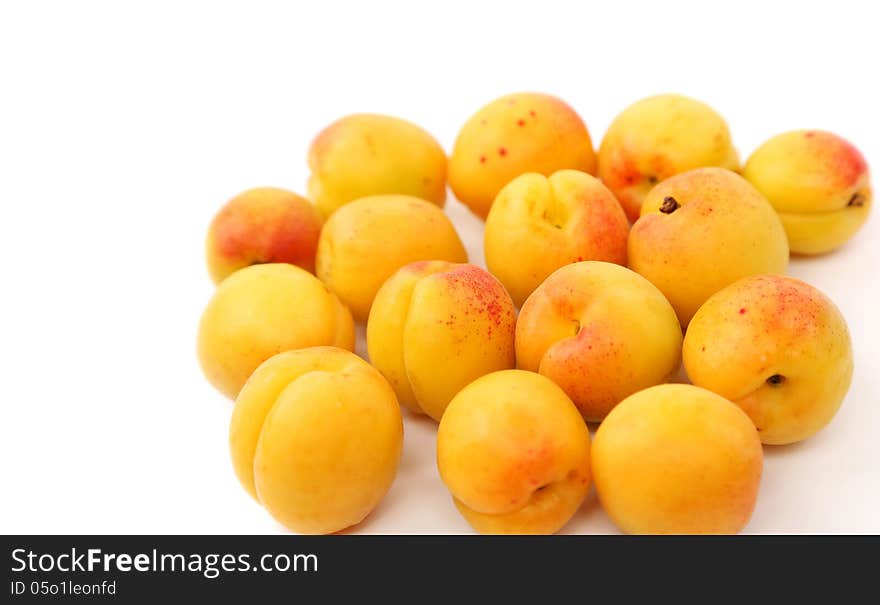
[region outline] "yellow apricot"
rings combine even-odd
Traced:
[[[210,276],[216,284],[236,270],[258,263],[290,263],[314,273],[316,248],[322,225],[321,215],[314,206],[305,199],[289,191],[270,187],[263,187],[245,191],[228,202],[217,214],[210,225],[206,247],[206,255]]]
[[[457,198],[481,218],[485,218],[496,195],[512,179],[526,172],[536,172],[548,176],[558,170],[569,168],[591,173],[595,173],[596,159],[589,133],[580,116],[566,103],[553,96],[537,93],[520,93],[503,96],[484,106],[466,122],[458,134],[449,163],[449,184]]]
[[[605,261],[625,265],[629,224],[623,211],[611,192],[597,179],[586,173],[574,170],[560,170],[547,177],[534,172],[521,175],[506,185],[497,196],[486,220],[484,245],[487,268],[503,283],[518,306],[554,271],[566,264],[588,260]]]
[[[655,186],[645,199],[639,220],[631,228],[628,244],[629,266],[659,288],[673,305],[683,326],[687,325],[694,313],[711,295],[740,278],[761,273],[784,273],[788,264],[789,253],[786,235],[778,216],[767,200],[744,179],[735,173],[721,168],[701,168],[676,175]]]
[[[679,368],[682,336],[674,310],[658,289],[645,279],[627,268],[605,262],[585,261],[564,266],[553,273],[532,294],[523,306],[516,327],[516,347],[517,367],[546,375],[562,388],[588,420],[600,421],[618,402],[638,390],[667,380]]]
[[[242,484],[280,523],[297,532],[323,534],[339,531],[362,521],[375,507],[389,489],[396,474],[402,448],[403,426],[398,403],[390,386],[376,370],[352,353],[333,347],[315,347],[277,354],[257,368],[237,398],[230,425],[230,447],[234,469]]]
[[[367,323],[367,344],[370,361],[391,383],[400,401],[414,411],[426,414],[439,422],[448,403],[459,390],[483,374],[514,367],[514,344],[515,308],[503,286],[489,273],[477,266],[439,261],[419,261],[405,266],[388,279],[378,292]]]
[[[198,357],[205,376],[215,387],[230,398],[235,398],[249,376],[266,359],[283,351],[321,345],[331,345],[353,350],[355,343],[354,326],[350,312],[328,288],[312,274],[294,265],[274,263],[251,266],[237,271],[221,282],[201,316],[198,333]]]
[[[684,362],[689,376],[694,384],[710,389],[742,407],[754,422],[764,444],[787,444],[808,438],[830,422],[842,403],[850,384],[853,371],[853,354],[846,322],[832,301],[814,287],[794,278],[777,275],[760,275],[742,279],[716,293],[698,311],[689,325],[684,343]]]
[[[506,370],[485,375],[462,389],[450,403],[440,423],[437,436],[437,460],[439,472],[461,514],[480,533],[503,534],[551,534],[562,528],[580,507],[589,489],[590,481],[590,442],[589,431],[572,402],[551,380],[534,373],[518,370]]]
[[[736,533],[744,528],[754,509],[761,477],[763,452],[755,427],[743,411],[719,395],[693,385],[665,384],[639,391],[621,402],[599,426],[594,439],[592,453],[592,472],[602,506],[618,527],[627,533],[650,534],[697,534]]]
[[[319,133],[311,145],[308,156],[309,166],[312,172],[308,185],[309,196],[326,218],[343,205],[366,196],[384,194],[403,194],[419,197],[442,207],[446,197],[446,155],[439,143],[428,133],[416,125],[395,117],[373,114],[353,114],[338,120]]]
[[[701,167],[714,166],[735,170],[739,168],[738,154],[732,143],[728,127],[724,119],[705,103],[678,94],[663,94],[643,99],[629,106],[614,119],[603,138],[598,155],[598,173],[603,182],[617,197],[632,222],[638,220],[643,199],[654,185],[676,174]]]
[[[833,133],[816,130],[798,130],[777,135],[760,146],[747,160],[742,174],[771,202],[778,212],[786,231],[792,252],[804,254],[819,254],[838,248],[855,234],[868,218],[872,199],[868,166],[862,154],[849,142]]]
[[[324,226],[319,241],[316,260],[316,274],[351,310],[358,321],[366,321],[376,293],[387,278],[407,263],[422,260],[444,260],[452,262],[467,262],[467,253],[450,220],[437,206],[418,198],[402,195],[381,195],[362,198],[346,205],[333,214]]]

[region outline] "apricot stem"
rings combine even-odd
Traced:
[[[676,210],[681,206],[674,197],[670,196],[666,196],[663,201],[659,209],[661,213],[670,214]]]
[[[866,197],[860,192],[855,192],[852,196],[848,202],[848,206],[856,207],[860,207],[864,205],[866,201]]]
[[[779,374],[774,374],[767,379],[767,384],[774,386],[778,386],[784,383],[786,379],[785,377]]]

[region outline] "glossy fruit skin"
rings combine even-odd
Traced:
[[[428,133],[414,124],[395,117],[377,114],[353,114],[336,121],[319,133],[309,148],[308,161],[312,172],[308,184],[308,194],[325,218],[349,202],[371,195],[396,194],[409,195],[421,198],[443,207],[446,196],[446,154],[437,141]]]
[[[441,260],[460,263],[467,262],[467,253],[449,218],[437,206],[419,198],[402,195],[381,195],[365,197],[345,205],[332,215],[325,225],[319,240],[316,262],[316,274],[351,310],[355,320],[366,321],[374,298],[382,284],[401,267],[412,262],[424,260]]]
[[[389,489],[396,474],[402,450],[403,426],[399,406],[392,389],[377,371],[353,353],[333,347],[315,347],[277,354],[257,368],[237,398],[231,421],[229,437],[233,466],[244,488],[282,524],[299,533],[323,534],[336,532],[359,523],[371,512]]]
[[[593,443],[592,468],[599,498],[605,510],[620,529],[631,534],[732,534],[743,530],[753,512],[759,488],[763,461],[762,445],[750,419],[740,408],[715,393],[692,385],[666,384],[639,391],[620,403],[598,428]]]
[[[561,169],[573,169],[594,174],[596,169],[596,159],[588,129],[578,114],[565,102],[555,97],[539,93],[517,93],[501,97],[484,106],[468,119],[457,136],[449,162],[449,184],[457,199],[469,207],[474,214],[485,219],[498,192],[515,177],[528,172],[536,172],[547,176]]]
[[[576,170],[563,170],[546,177],[537,173],[527,173],[516,178],[503,188],[496,198],[486,220],[484,246],[487,268],[501,280],[518,306],[522,306],[526,299],[552,272],[566,264],[588,260],[605,261],[625,265],[629,224],[623,211],[612,193],[593,176]]]
[[[851,340],[845,320],[833,302],[816,288],[792,277],[777,275],[761,275],[742,279],[718,292],[701,307],[690,324],[684,343],[684,363],[692,382],[718,393],[739,405],[753,419],[763,443],[784,444],[797,442],[812,436],[831,421],[841,405],[849,388],[853,372],[853,356]]]
[[[206,244],[206,258],[210,276],[215,283],[219,283],[233,272],[253,264],[268,263],[290,263],[314,273],[316,248],[322,225],[321,215],[311,203],[294,193],[279,188],[263,187],[245,191],[228,202],[215,216],[209,228]]]
[[[682,332],[674,310],[659,290],[647,280],[625,267],[597,261],[585,261],[564,266],[552,274],[528,299],[521,310],[516,327],[517,367],[547,376],[560,386],[574,402],[585,418],[591,421],[599,421],[624,398],[641,389],[666,381],[680,366]]]
[[[747,160],[743,174],[775,207],[785,228],[792,252],[800,254],[822,254],[838,248],[851,238],[867,220],[872,204],[872,193],[867,162],[856,147],[838,135],[820,130],[796,130],[777,135],[760,146]]]
[[[551,534],[562,528],[582,504],[590,485],[590,437],[587,428],[575,407],[562,390],[544,376],[519,370],[506,370],[485,375],[461,390],[449,405],[440,423],[437,439],[437,459],[439,472],[461,514],[481,534]]]
[[[683,326],[687,325],[694,313],[714,293],[739,279],[750,275],[786,272],[790,253],[785,231],[774,209],[760,193],[744,179],[735,173],[721,168],[702,168],[673,176],[654,187],[645,199],[639,220],[633,225],[628,242],[628,261],[630,267],[648,279],[661,290],[674,307]]]
[[[439,422],[447,405],[459,390],[480,376],[496,371],[514,367],[514,334],[516,313],[512,300],[500,282],[486,271],[473,265],[433,261],[421,261],[405,266],[388,279],[378,292],[367,323],[367,344],[370,361],[390,382],[402,403],[415,412],[426,414]]]
[[[321,345],[330,345],[353,350],[355,345],[354,325],[350,312],[328,288],[312,274],[294,265],[274,263],[255,265],[237,271],[221,282],[205,309],[200,320],[197,339],[197,353],[203,371],[208,381],[229,398],[234,399],[252,372],[263,362],[278,352]]]
[[[728,125],[720,115],[703,102],[679,94],[663,94],[643,99],[629,106],[614,119],[602,140],[598,155],[598,175],[619,200],[631,221],[635,222],[639,217],[644,198],[653,186],[674,175],[701,167],[715,166],[735,171],[739,169],[738,154],[732,143]]]

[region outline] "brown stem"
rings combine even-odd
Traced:
[[[850,198],[847,205],[854,207],[859,207],[863,206],[866,202],[866,196],[860,192],[856,192]]]
[[[778,386],[784,383],[786,379],[785,376],[779,374],[775,374],[771,376],[765,381],[770,385],[773,386]]]
[[[676,210],[681,206],[674,197],[670,196],[666,196],[663,201],[659,209],[661,213],[670,214]]]

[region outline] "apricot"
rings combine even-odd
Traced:
[[[326,218],[341,206],[361,197],[382,194],[403,194],[419,197],[442,207],[446,196],[446,156],[444,150],[430,134],[410,122],[390,116],[373,114],[354,114],[342,118],[322,130],[313,141],[308,152],[308,163],[312,173],[308,183],[308,194]]]
[[[590,435],[573,402],[553,382],[537,374],[518,370],[505,370],[482,376],[461,390],[450,403],[440,423],[437,436],[437,461],[441,478],[451,493],[456,506],[465,519],[480,533],[499,534],[551,534],[563,527],[580,507],[588,491],[590,482]]]
[[[457,198],[482,218],[486,218],[492,203],[499,191],[514,178],[526,172],[536,172],[548,176],[557,170],[569,168],[594,174],[596,160],[589,132],[579,115],[563,101],[550,95],[535,93],[520,93],[503,96],[484,106],[465,123],[457,136],[449,163],[449,184]]]
[[[614,119],[602,140],[598,154],[598,175],[617,197],[632,222],[638,220],[643,199],[654,185],[676,174],[701,167],[714,166],[737,170],[739,166],[738,153],[732,144],[729,129],[724,119],[709,106],[699,101],[678,94],[663,94],[643,99],[629,106]]]
[[[353,350],[355,343],[353,320],[348,310],[322,282],[305,270],[290,264],[260,264],[237,271],[221,282],[201,316],[197,342],[198,356],[203,372],[210,383],[228,397],[235,398],[249,376],[263,361],[280,352],[319,345],[332,345]]]
[[[788,264],[789,251],[784,230],[778,216],[767,200],[744,179],[731,171],[720,168],[701,168],[673,176],[654,187],[645,199],[639,220],[632,226],[628,243],[629,266],[655,284],[673,305],[682,324],[686,326],[695,312],[711,295],[742,277],[765,273],[784,273]]]
[[[553,273],[535,290],[522,307],[516,327],[516,355],[518,368],[537,372],[553,380],[574,402],[585,418],[592,421],[601,420],[617,403],[636,391],[666,380],[679,368],[682,338],[681,328],[672,307],[659,290],[647,280],[625,267],[598,261],[585,261],[564,266]]]
[[[798,130],[777,135],[763,144],[748,158],[742,174],[768,199],[778,212],[786,231],[792,252],[803,254],[819,254],[838,248],[855,234],[868,218],[872,199],[868,166],[860,151],[848,141],[832,133],[818,130]]]
[[[738,404],[752,419],[763,442],[769,444],[786,444],[806,439],[829,423],[839,408],[849,387],[853,371],[853,353],[845,320],[832,301],[814,287],[794,278],[777,275],[760,275],[742,279],[716,293],[697,312],[688,328],[683,351],[685,367],[693,383],[711,390]]]
[[[742,410],[719,395],[693,385],[667,384],[652,387],[631,395],[612,410],[596,431],[592,452],[592,471],[601,504],[616,525],[627,534],[735,534],[745,527],[754,509],[762,471],[762,447],[754,426]]]
[[[385,280],[406,264],[421,260],[445,260],[451,262],[467,262],[467,253],[450,220],[437,206],[419,198],[402,195],[382,195],[362,198],[346,205],[333,214],[324,226],[319,241],[316,259],[316,274],[351,310],[356,320],[366,321],[375,295]]]
[[[566,264],[587,260],[606,261],[625,265],[629,222],[613,194],[597,179],[586,173],[574,170],[561,170],[548,177],[537,173],[527,173],[516,178],[504,187],[494,201],[485,224],[484,247],[487,268],[500,279],[518,306],[554,271]]]
[[[266,263],[287,263],[295,265],[314,273],[316,249],[322,224],[321,215],[314,206],[305,199],[291,192],[279,188],[263,187],[248,190],[233,198],[216,214],[209,228],[206,247],[207,264],[212,279],[216,284],[238,269],[255,264]]]
[[[377,294],[367,324],[367,344],[370,361],[390,382],[401,402],[417,413],[424,413],[439,422],[448,403],[459,390],[480,376],[494,371],[514,368],[514,329],[516,318],[513,302],[503,286],[489,273],[477,266],[439,261],[421,261],[404,266],[386,281]]]
[[[293,531],[314,534],[332,533],[359,523],[372,511],[389,489],[395,477],[402,450],[403,426],[399,406],[392,389],[377,371],[353,353],[333,347],[313,347],[276,354],[257,368],[238,396],[231,420],[229,439],[234,470],[245,489],[265,507],[275,519]]]

